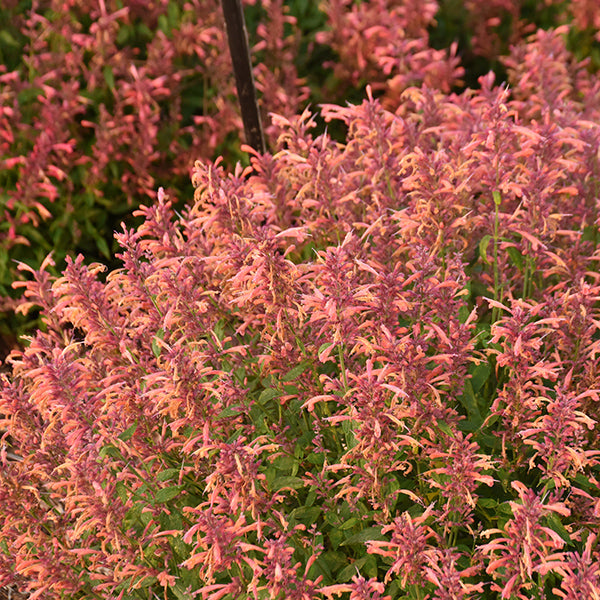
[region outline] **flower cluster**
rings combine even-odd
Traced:
[[[38,270],[22,263],[23,312],[38,307],[44,326],[12,355],[0,382],[0,582],[45,598],[256,598],[385,600],[398,597],[473,600],[484,594],[506,598],[599,596],[600,553],[595,540],[600,518],[598,423],[600,311],[598,180],[600,156],[599,80],[574,60],[561,72],[548,48],[571,59],[560,30],[532,37],[507,60],[514,88],[495,85],[493,74],[481,78],[480,89],[457,94],[426,86],[405,88],[398,108],[390,112],[369,88],[361,104],[321,106],[321,118],[348,131],[342,142],[314,128],[318,115],[275,116],[278,139],[272,153],[252,155],[250,166],[227,170],[220,161],[197,161],[193,170],[194,198],[182,208],[160,187],[155,202],[134,212],[143,223],[115,234],[120,267],[111,270],[73,257],[59,278],[49,275],[50,256]],[[519,71],[517,57],[529,57],[530,72]]]
[[[11,258],[38,265],[52,248],[60,262],[73,247],[93,257],[108,259],[116,246],[110,248],[112,233],[124,215],[143,202],[155,199],[157,186],[168,181],[173,189],[187,189],[194,160],[213,158],[221,152],[233,162],[242,155],[232,140],[239,138],[242,125],[220,3],[216,0],[126,2],[89,0],[81,2],[35,2],[27,12],[9,7],[0,9],[8,47],[20,47],[21,61],[0,66],[0,184],[2,225],[0,229],[0,296],[8,296],[14,274]],[[294,19],[282,2],[263,3],[260,26],[253,32],[255,71],[265,122],[270,112],[293,116],[308,98],[308,87],[299,79],[295,63],[300,41]],[[276,140],[277,131],[267,126],[266,133]],[[5,300],[6,309],[15,303]]]

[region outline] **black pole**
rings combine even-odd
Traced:
[[[248,40],[241,0],[221,0],[222,7],[225,19],[230,53],[232,59],[245,133],[247,143],[260,153],[264,154],[266,149],[261,119],[259,113],[256,89],[252,70]]]

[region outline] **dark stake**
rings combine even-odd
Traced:
[[[260,153],[265,153],[266,151],[261,119],[258,108],[258,103],[255,84],[252,71],[247,33],[241,0],[221,0],[222,7],[226,23],[227,34],[230,52],[234,69],[237,89],[239,98],[247,143]]]

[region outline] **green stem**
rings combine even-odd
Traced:
[[[498,260],[499,234],[499,208],[501,201],[501,196],[499,191],[495,190],[494,189],[493,196],[495,207],[494,232],[494,263],[493,267],[494,273],[494,300],[501,303],[502,295],[502,289],[499,281]],[[496,323],[499,313],[499,309],[495,306],[492,311],[492,323]]]
[[[348,389],[348,384],[347,380],[345,364],[344,355],[344,344],[342,343],[338,348],[338,354],[341,372],[344,389],[344,393],[347,393]]]

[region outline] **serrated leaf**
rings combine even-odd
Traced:
[[[289,370],[282,378],[283,382],[288,382],[293,380],[300,376],[304,371],[308,363],[304,362]]]
[[[313,564],[312,569],[314,569],[318,575],[324,577],[324,580],[329,583],[333,581],[333,575],[330,568],[327,559],[322,553]]]
[[[330,353],[333,349],[334,344],[330,342],[326,342],[321,345],[318,350],[317,354],[319,362],[326,363],[329,358]]]
[[[137,583],[136,584],[136,588],[138,588],[142,589],[147,588],[154,584],[157,580],[156,576],[149,576],[142,579]]]
[[[347,566],[339,573],[338,577],[340,582],[348,582],[359,572],[366,562],[370,557],[369,554],[356,560]]]
[[[180,493],[184,486],[181,485],[174,486],[160,489],[155,495],[155,503],[158,504],[164,503],[169,501],[176,497]]]
[[[461,421],[460,428],[462,431],[471,432],[479,428],[483,420],[483,418],[480,413],[473,391],[471,381],[467,380],[465,383],[463,394],[458,398],[461,404],[465,409],[467,413],[468,421]]]
[[[477,500],[477,505],[484,508],[496,508],[499,503],[498,499],[492,498],[484,498],[482,497]]]
[[[225,408],[217,415],[217,419],[223,419],[232,417],[239,416],[241,412],[240,407],[236,405],[237,406],[230,406]]]
[[[130,493],[122,481],[117,481],[115,485],[115,490],[117,493],[122,502],[125,503],[128,499],[130,495]]]
[[[159,481],[167,481],[172,479],[177,476],[178,477],[180,472],[180,468],[167,468],[157,474],[156,479]]]
[[[341,552],[336,551],[332,550],[328,550],[323,553],[320,558],[322,558],[328,569],[330,573],[334,573],[338,571],[343,565],[347,564],[347,557]]]
[[[453,430],[452,429],[446,422],[441,420],[437,420],[436,423],[440,430],[449,436],[453,436],[454,434]]]
[[[272,464],[280,471],[291,471],[298,462],[296,458],[292,456],[281,455],[274,459]],[[292,475],[296,475],[293,472]]]
[[[185,588],[180,582],[176,582],[174,586],[169,586],[169,590],[174,592],[175,596],[180,600],[193,600],[193,596],[188,590],[188,588]]]
[[[213,327],[213,331],[218,340],[222,342],[224,340],[225,336],[225,326],[226,324],[224,319],[220,319]]]
[[[244,366],[241,366],[233,371],[233,373],[238,380],[238,381],[243,382],[245,381],[246,374],[246,370]]]
[[[132,522],[132,523],[136,522],[139,518],[141,514],[142,508],[142,504],[139,502],[137,502],[129,509],[125,515],[125,521]]]

